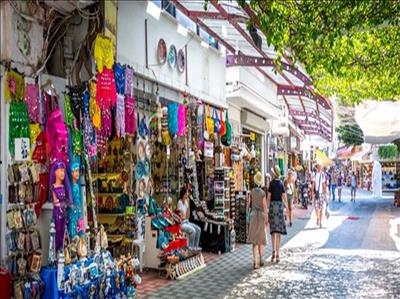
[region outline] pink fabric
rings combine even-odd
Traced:
[[[127,95],[125,99],[125,130],[126,134],[134,136],[136,130],[135,113],[135,101],[133,97],[128,95]]]
[[[45,100],[46,114],[47,119],[46,128],[47,138],[49,146],[50,156],[50,162],[61,161],[67,164],[69,161],[69,155],[68,130],[63,118],[63,116],[58,104],[58,99],[56,96],[52,96],[47,93],[44,93]]]
[[[39,93],[39,89],[38,85],[34,84],[29,84],[28,82],[25,87],[25,95],[28,109],[28,113],[30,121],[34,123],[40,123],[40,118]]]
[[[115,106],[116,100],[116,95],[117,95],[114,75],[113,70],[104,68],[103,72],[97,74],[96,93],[96,100],[100,109],[104,110],[108,110]]]
[[[101,117],[101,124],[102,124],[101,128],[97,130],[97,135],[96,133],[97,140],[98,150],[100,153],[101,157],[105,157],[104,156],[106,152],[106,148],[107,142],[112,133],[112,126],[111,111],[110,109],[108,110],[102,110]]]
[[[186,134],[186,116],[187,106],[182,104],[179,104],[178,111],[178,136],[185,136]]]

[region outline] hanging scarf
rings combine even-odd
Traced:
[[[111,39],[102,35],[98,34],[96,37],[95,41],[94,52],[94,57],[96,62],[97,68],[100,73],[103,72],[104,67],[109,69],[113,67],[114,61],[114,46]]]
[[[178,132],[178,104],[176,103],[172,103],[172,102],[168,104],[168,126],[169,132],[171,135],[172,136],[176,135]]]
[[[9,150],[12,157],[14,157],[15,149],[15,138],[29,138],[29,120],[27,108],[26,103],[13,101],[10,103],[9,116]]]
[[[89,109],[90,118],[91,118],[93,125],[98,130],[101,126],[101,112],[96,100],[96,82],[91,82],[89,85],[90,92]]]
[[[70,100],[70,96],[66,93],[64,95],[64,108],[65,122],[70,128],[73,126],[74,120],[74,115],[72,112]]]
[[[125,66],[125,94],[128,95],[133,96],[134,94],[134,70],[129,66]]]
[[[77,121],[77,126],[80,127],[81,125],[83,110],[83,93],[85,89],[85,86],[81,85],[83,86],[71,86],[67,87],[68,89],[68,93],[70,97],[70,104],[71,110]]]
[[[125,94],[125,70],[123,66],[122,67],[119,63],[115,63],[117,64],[114,64],[114,72],[116,88],[118,94],[123,95]]]
[[[124,95],[118,93],[117,97],[116,110],[115,119],[116,133],[118,137],[125,137],[125,99]]]
[[[103,110],[108,110],[115,105],[116,99],[116,89],[114,75],[112,69],[105,68],[103,72],[97,74],[96,93],[96,100],[99,107]]]
[[[37,84],[32,84],[28,83],[25,87],[25,95],[26,101],[28,108],[28,113],[30,121],[34,123],[39,123],[40,121],[40,109],[39,92],[39,88]]]
[[[135,119],[135,101],[133,97],[128,95],[127,95],[125,99],[125,130],[126,134],[133,136],[134,135],[136,130]]]
[[[4,97],[5,95],[5,100],[8,101],[12,99],[17,100],[23,100],[24,98],[25,84],[24,76],[21,74],[13,70],[11,70],[7,72],[6,77],[5,92]]]
[[[96,146],[95,139],[94,130],[91,119],[90,118],[90,111],[89,113],[91,102],[92,104],[92,98],[89,94],[88,92],[85,92],[83,96],[84,101],[83,120],[83,145],[89,155],[89,157],[92,157],[96,155],[97,148]],[[100,114],[99,117],[100,119]]]
[[[185,136],[186,134],[186,116],[187,106],[182,104],[180,104],[178,108],[178,136]]]

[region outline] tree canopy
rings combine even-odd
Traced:
[[[249,2],[259,19],[261,29],[267,37],[267,42],[275,47],[280,59],[285,55],[290,57],[293,62],[301,62],[312,79],[318,91],[325,95],[337,95],[342,103],[351,104],[357,103],[365,99],[388,100],[400,100],[400,0],[252,0]],[[246,0],[238,0],[241,5],[245,4]]]
[[[364,136],[363,132],[360,127],[356,124],[344,124],[346,125],[341,125],[336,128],[337,134],[338,132],[338,137],[341,142],[347,146],[354,145],[359,145],[363,144],[364,140]]]

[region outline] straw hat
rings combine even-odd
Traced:
[[[272,169],[271,167],[271,171],[275,178],[279,178],[280,176],[280,169],[278,165],[275,165]]]
[[[262,175],[260,171],[259,171],[255,174],[254,179],[254,183],[258,186],[262,186],[263,182],[263,179]]]

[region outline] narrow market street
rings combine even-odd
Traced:
[[[344,191],[343,203],[331,202],[330,207],[331,214],[323,229],[316,229],[314,216],[310,214],[299,216],[296,210],[297,218],[285,239],[280,264],[271,264],[268,258],[266,266],[253,272],[251,262],[251,247],[246,245],[231,253],[225,254],[210,264],[205,269],[177,282],[145,296],[147,298],[396,298],[400,292],[398,277],[400,273],[400,237],[399,233],[400,219],[400,209],[393,207],[393,199],[387,195],[380,199],[373,199],[371,193],[360,190],[356,203],[351,203],[348,189]],[[271,247],[268,246],[267,258],[271,255]]]

